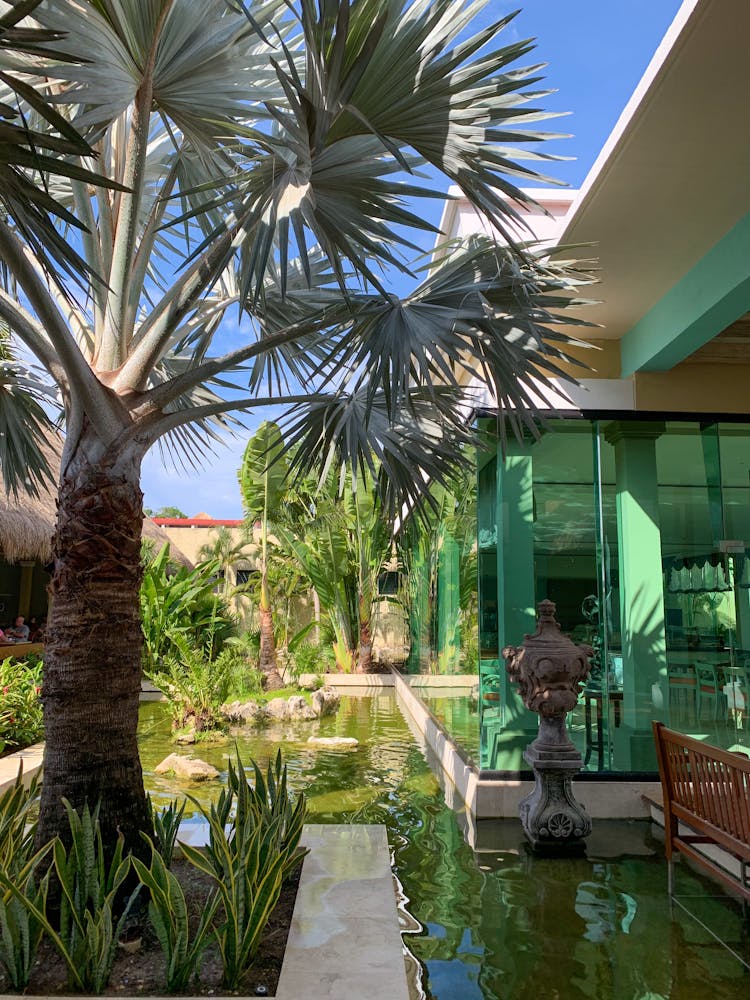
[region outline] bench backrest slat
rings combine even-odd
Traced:
[[[672,817],[680,818],[689,824],[693,820],[696,829],[716,836],[717,841],[742,856],[747,856],[750,851],[750,759],[712,746],[666,728],[663,724],[654,722],[653,727],[664,795],[665,823],[668,838],[672,839],[678,833]]]

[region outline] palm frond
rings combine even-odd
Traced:
[[[393,416],[382,392],[373,393],[366,387],[352,393],[342,392],[295,407],[282,423],[285,442],[290,454],[292,471],[315,469],[321,481],[333,471],[340,470],[343,477],[349,470],[359,470],[374,481],[386,517],[392,521],[400,514],[403,504],[421,514],[434,503],[429,487],[431,483],[447,483],[455,470],[464,446],[472,440],[473,435],[466,419],[468,412],[462,404],[463,395],[450,387],[436,388],[430,395],[419,389],[413,389],[401,413]],[[440,400],[441,412],[434,405],[436,398]]]
[[[33,370],[6,357],[0,361],[0,461],[6,492],[15,496],[26,494],[37,496],[55,483],[55,472],[49,462],[49,442],[57,432],[51,416],[60,406],[54,391]]]

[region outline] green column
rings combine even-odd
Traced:
[[[506,759],[497,761],[492,765],[504,769],[528,769],[520,756],[538,727],[538,717],[525,708],[514,686],[508,681],[502,657],[503,646],[522,644],[525,635],[536,631],[533,514],[533,474],[532,443],[508,442],[504,461],[499,451],[497,465],[498,587],[500,674],[501,678],[502,732],[493,741],[499,755]]]
[[[429,630],[429,562],[426,555],[426,542],[424,534],[413,546],[408,586],[410,591],[410,619],[409,624],[411,645],[409,659],[409,673],[428,672],[430,657]]]
[[[612,732],[615,744],[615,767],[619,770],[650,770],[656,766],[650,727],[652,719],[665,719],[668,698],[663,585],[655,442],[664,430],[664,424],[657,422],[612,422],[605,427],[605,436],[615,449],[619,584],[623,669],[623,685],[622,724]],[[660,689],[663,708],[659,706]]]
[[[441,539],[438,557],[437,630],[437,643],[438,673],[442,674],[455,672],[458,666],[459,654],[459,632],[458,628],[460,607],[459,546],[451,534],[445,530]]]

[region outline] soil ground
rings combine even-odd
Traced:
[[[128,928],[129,944],[119,946],[110,979],[103,995],[164,995],[164,957],[144,908],[142,926]],[[283,959],[301,872],[301,863],[284,885],[279,902],[273,912],[265,931],[255,960],[244,976],[239,993],[244,996],[274,996]],[[45,939],[41,944],[26,994],[57,996],[70,993],[64,964],[51,942]],[[184,859],[175,858],[171,869],[179,879],[186,897],[192,927],[197,926],[202,910],[213,884],[211,879],[188,864]],[[213,942],[204,953],[199,977],[188,991],[186,995],[237,996],[221,986],[222,967],[218,950]],[[4,970],[0,965],[0,993],[11,992]]]

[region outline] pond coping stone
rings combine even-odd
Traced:
[[[384,825],[339,825],[307,824],[301,841],[311,852],[305,859],[275,1000],[408,1000],[409,993],[386,830]]]
[[[10,754],[0,759],[0,795],[15,784],[20,765],[23,764],[23,777],[24,783],[27,787],[32,777],[41,771],[45,743],[41,742]]]

